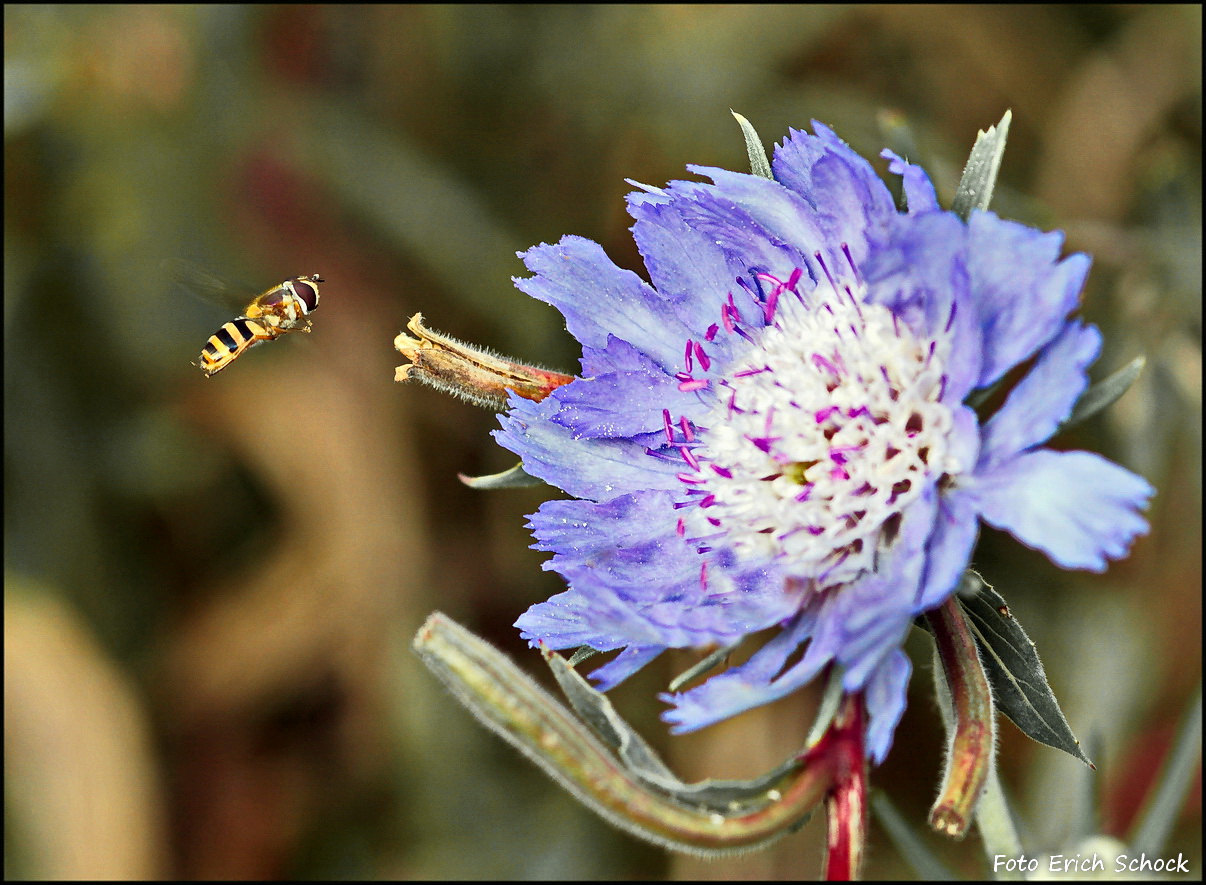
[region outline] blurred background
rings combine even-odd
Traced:
[[[560,590],[523,525],[551,489],[473,492],[456,475],[494,473],[515,461],[491,441],[492,414],[393,378],[392,336],[420,309],[433,328],[568,372],[579,354],[555,311],[515,291],[516,252],[571,232],[598,240],[620,265],[640,270],[623,201],[626,177],[656,185],[684,175],[687,162],[748,169],[735,108],[771,143],[819,118],[875,163],[891,120],[948,203],[977,131],[1014,112],[995,210],[1067,234],[1068,248],[1094,254],[1083,313],[1107,333],[1097,379],[1144,353],[1149,363],[1134,390],[1060,443],[1102,451],[1155,484],[1151,535],[1103,576],[1066,573],[988,530],[976,560],[1036,642],[1071,725],[1095,759],[1102,831],[1124,835],[1152,784],[1201,673],[1201,9],[1196,6],[817,7],[785,6],[34,7],[4,6],[5,808],[5,876],[67,878],[813,878],[821,870],[821,818],[764,854],[709,864],[667,855],[609,829],[470,719],[409,651],[411,637],[429,611],[441,609],[537,672],[542,666],[510,625],[528,605]],[[685,779],[752,776],[774,766],[803,742],[811,699],[800,695],[688,737],[669,739],[654,693],[694,658],[668,655],[612,694]],[[327,279],[313,333],[258,348],[209,381],[188,363],[231,313],[175,294],[159,263],[180,256],[258,289],[316,270]],[[1001,722],[1002,775],[1031,851],[1059,849],[1091,773]],[[925,640],[914,637],[911,701],[891,755],[872,780],[921,831],[943,755]],[[877,823],[872,826],[868,878],[912,875]],[[1200,858],[1200,784],[1192,790],[1169,848]],[[922,836],[961,875],[983,875],[979,847]]]

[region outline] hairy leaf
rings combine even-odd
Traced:
[[[979,591],[974,597],[959,596],[959,600],[968,616],[993,693],[997,707],[1026,734],[1036,741],[1064,751],[1093,767],[1074,735],[1051,689],[1034,645],[1009,609],[1001,595],[981,579]]]

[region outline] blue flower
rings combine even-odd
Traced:
[[[622,652],[591,675],[607,690],[669,648],[716,646],[776,626],[779,631],[746,661],[681,694],[665,695],[675,732],[694,730],[791,693],[837,663],[847,692],[863,691],[869,715],[867,756],[882,761],[904,708],[911,663],[900,648],[914,618],[948,600],[970,560],[981,520],[1044,552],[1060,567],[1101,571],[1148,528],[1140,512],[1153,490],[1143,479],[1094,453],[1043,448],[1083,392],[1102,341],[1098,329],[1072,317],[1091,261],[1081,253],[1060,259],[1062,238],[976,210],[967,222],[939,207],[926,173],[886,151],[892,172],[903,177],[909,210],[902,214],[871,166],[820,123],[814,135],[793,131],[774,154],[772,179],[706,167],[688,167],[712,183],[677,181],[631,194],[627,201],[650,282],[613,264],[597,243],[572,235],[521,254],[533,276],[515,281],[521,291],[556,306],[583,347],[582,374],[538,403],[513,397],[496,439],[521,457],[525,470],[576,497],[546,503],[530,520],[537,542],[570,589],[529,609],[517,622],[525,638],[558,649],[583,645]],[[1026,362],[1031,366],[995,413],[983,421],[964,400]]]

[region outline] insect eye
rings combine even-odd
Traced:
[[[294,290],[301,300],[307,313],[314,310],[317,306],[319,299],[319,295],[317,287],[306,281],[296,279],[292,281]]]

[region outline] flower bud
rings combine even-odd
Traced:
[[[492,352],[466,344],[424,327],[421,313],[417,313],[408,321],[407,328],[416,338],[401,332],[395,339],[394,347],[412,363],[396,368],[395,380],[401,382],[413,379],[495,411],[502,411],[507,407],[508,391],[531,401],[539,402],[555,389],[574,380],[572,376],[517,363]]]

